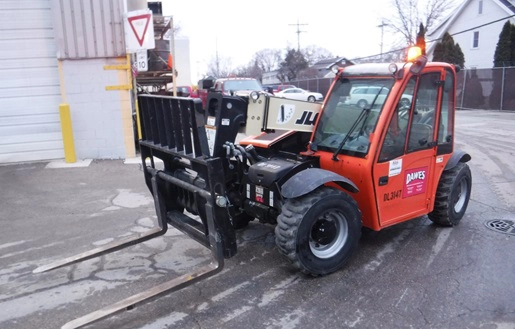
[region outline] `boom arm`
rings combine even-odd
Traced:
[[[275,97],[264,94],[258,94],[259,98],[255,99],[251,96],[249,100],[246,125],[242,132],[248,135],[259,135],[262,131],[273,130],[292,130],[304,132],[312,132],[315,123],[321,108],[321,104]]]

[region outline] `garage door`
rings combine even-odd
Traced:
[[[2,0],[0,4],[0,59],[0,163],[5,163],[63,158],[64,156],[59,117],[60,92],[56,54],[56,45],[52,23],[51,1],[47,0]]]

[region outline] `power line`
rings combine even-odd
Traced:
[[[515,15],[512,15],[499,19],[480,25],[461,31],[451,34],[451,36],[453,36],[467,32],[486,26],[508,19],[515,17]],[[351,59],[351,61],[354,60],[358,60],[365,59],[373,57],[381,56],[385,54],[389,54],[398,52],[402,51],[406,49],[406,47],[398,49],[394,50],[393,50],[379,54],[372,55]],[[442,38],[439,38],[426,41],[426,45],[428,43],[435,42],[441,40],[442,40],[443,36]]]

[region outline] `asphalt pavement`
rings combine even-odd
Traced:
[[[459,226],[450,229],[435,226],[424,216],[379,232],[364,231],[356,254],[345,268],[325,277],[314,278],[299,274],[276,250],[272,226],[252,222],[247,229],[237,231],[239,254],[226,261],[224,270],[215,276],[180,291],[159,298],[93,324],[86,328],[164,329],[169,328],[443,328],[515,329],[515,234],[515,210],[515,112],[458,111],[456,131],[457,146],[472,155],[471,167],[473,178],[472,195],[467,212]],[[56,329],[69,321],[209,263],[209,251],[172,228],[166,235],[96,259],[43,273],[33,274],[35,268],[133,234],[138,234],[151,228],[156,220],[153,202],[144,181],[139,163],[125,164],[123,160],[101,160],[75,168],[40,162],[0,166],[0,328],[19,329]]]

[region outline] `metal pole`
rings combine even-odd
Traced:
[[[177,95],[177,89],[176,78],[177,76],[176,71],[177,73],[176,67],[177,59],[176,61],[175,50],[174,31],[173,16],[170,16],[170,24],[171,34],[170,39],[171,37],[170,44],[170,48],[172,55],[172,71],[173,79],[172,84],[173,96],[176,97]]]
[[[66,163],[76,163],[76,156],[75,152],[73,132],[72,123],[69,104],[62,103],[59,106],[60,119],[61,125],[63,144],[64,148],[65,160]]]
[[[463,101],[465,97],[465,89],[467,73],[467,70],[464,70],[463,73],[464,73],[463,84],[461,99],[461,101],[460,108],[463,109]]]
[[[502,78],[501,83],[502,81],[501,88],[501,92],[500,107],[499,111],[502,111],[503,107],[504,92],[504,88],[505,72],[505,67],[503,67],[502,76]]]

